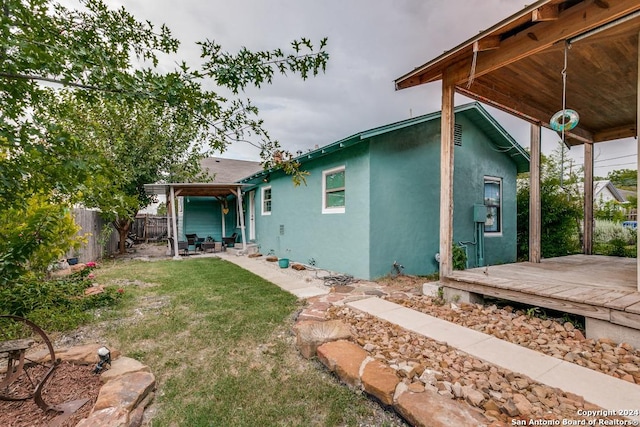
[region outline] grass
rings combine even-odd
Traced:
[[[213,258],[176,261],[116,263],[98,270],[98,278],[105,284],[113,283],[125,287],[127,297],[117,310],[101,314],[110,319],[122,318],[106,331],[110,345],[149,366],[157,379],[156,403],[159,409],[153,420],[153,426],[303,426],[384,425],[379,418],[380,409],[365,397],[340,384],[316,362],[303,359],[295,348],[291,334],[292,316],[300,307],[295,297],[281,290],[274,285],[230,263]]]

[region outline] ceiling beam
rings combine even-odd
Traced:
[[[475,80],[471,90],[459,86],[455,87],[457,92],[468,97],[513,115],[534,124],[539,124],[547,128],[551,129],[549,122],[551,116],[545,111],[519,100],[510,94],[505,94],[483,85]],[[589,143],[594,142],[594,135],[590,132],[584,129],[577,127],[570,131],[565,133],[565,138],[575,140],[570,144]]]
[[[535,9],[532,13],[532,21],[535,22],[548,21],[552,21],[558,19],[559,15],[559,9],[558,4],[547,4]]]
[[[628,125],[609,129],[602,131],[594,133],[594,142],[601,142],[630,137],[636,137],[636,128],[635,123]]]
[[[491,50],[496,49],[500,47],[500,36],[488,36],[473,43],[473,51],[476,52]]]
[[[584,2],[559,13],[558,19],[551,21],[540,22],[517,34],[502,41],[499,49],[479,53],[475,67],[474,78],[478,77],[527,57],[543,51],[557,43],[581,34],[636,11],[640,9],[640,3],[636,0],[620,0],[612,3],[609,8],[602,8],[592,1],[586,0]],[[466,57],[454,66],[451,74],[458,85],[465,82],[469,79],[472,57]]]

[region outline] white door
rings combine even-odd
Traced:
[[[251,241],[255,240],[256,236],[255,229],[255,191],[251,191],[249,194],[249,213],[250,217],[249,226],[249,240]]]

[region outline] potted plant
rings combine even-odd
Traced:
[[[73,265],[77,265],[79,261],[79,253],[76,251],[75,250],[72,256],[73,257],[67,258],[67,262],[70,266]]]

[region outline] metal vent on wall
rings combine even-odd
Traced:
[[[280,225],[279,229],[280,233],[280,235],[284,235],[285,231],[284,225]]]
[[[460,124],[454,124],[454,144],[458,146],[462,146],[462,125]]]

